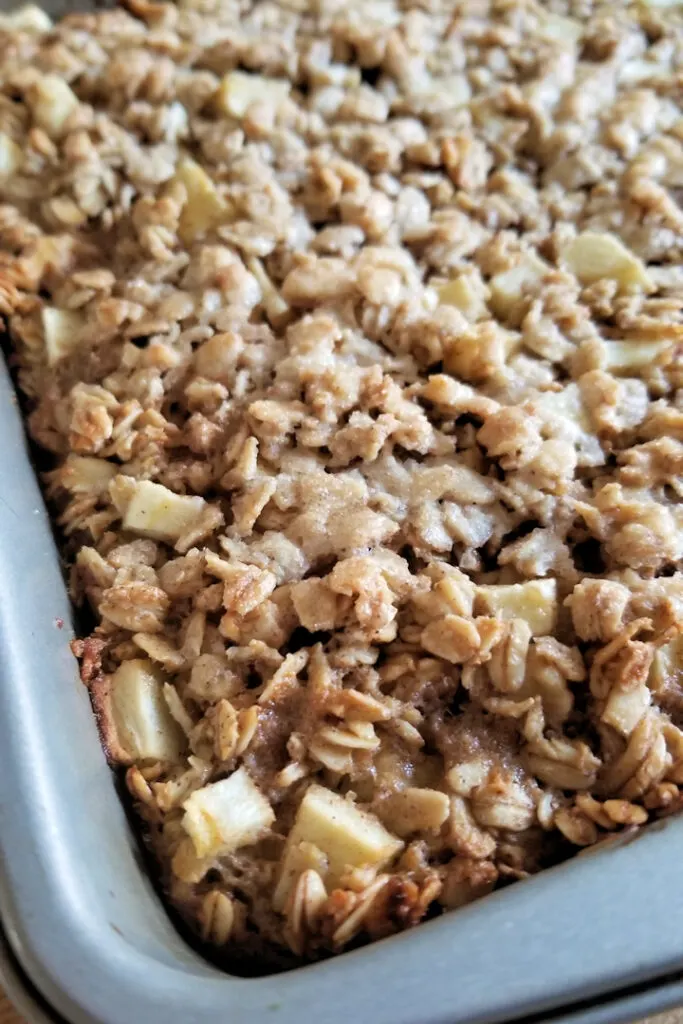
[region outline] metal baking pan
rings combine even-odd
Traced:
[[[51,529],[30,460],[12,383],[0,358],[0,873],[0,979],[29,1022],[87,1024],[301,1024],[302,1019],[322,1024],[485,1024],[526,1019],[616,1024],[683,1003],[683,817],[670,819],[417,928],[332,960],[270,977],[249,979],[226,975],[201,958],[176,932],[148,877],[104,757],[86,691],[69,648],[71,613]],[[68,0],[54,0],[46,6],[55,13],[71,6]],[[89,7],[108,5],[108,0],[91,0]]]
[[[223,974],[188,947],[173,928],[146,874],[102,752],[86,692],[69,649],[70,609],[51,530],[31,463],[11,382],[0,359],[0,827],[0,914],[9,945],[22,971],[55,1013],[73,1024],[261,1024],[299,1024],[304,1018],[322,1024],[371,1021],[375,1024],[466,1024],[551,1016],[597,1024],[627,1020],[683,1001],[683,818],[671,818],[619,844],[588,854],[406,933],[323,963],[264,978],[246,979]]]

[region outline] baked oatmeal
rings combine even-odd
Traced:
[[[683,781],[683,207],[683,17],[675,3],[577,0],[263,0],[127,0],[126,9],[69,15],[56,24],[34,6],[3,17],[0,28],[0,298],[32,437],[54,459],[44,481],[63,540],[74,599],[94,612],[93,633],[74,643],[110,762],[122,767],[170,901],[203,938],[231,953],[312,959],[405,928],[679,808]]]

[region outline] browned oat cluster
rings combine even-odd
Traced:
[[[56,26],[36,7],[2,18],[0,29],[0,306],[12,335],[33,438],[55,456],[46,484],[65,538],[74,596],[93,608],[98,625],[76,648],[111,760],[123,765],[171,900],[206,939],[231,951],[313,957],[408,926],[680,806],[683,781],[683,371],[683,113],[683,18],[670,3],[507,0],[183,0],[178,4],[129,0],[127,10],[68,16]]]

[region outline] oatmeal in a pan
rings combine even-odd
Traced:
[[[171,902],[204,938],[230,951],[314,958],[412,925],[680,807],[683,781],[683,366],[683,17],[674,3],[505,0],[265,0],[128,0],[127,9],[69,16],[56,24],[35,7],[1,18],[0,42],[0,306],[11,335],[31,435],[54,459],[44,481],[64,543],[74,599],[93,610],[94,632],[74,643],[109,758],[123,769]]]

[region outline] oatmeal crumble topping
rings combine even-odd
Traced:
[[[62,533],[74,598],[94,610],[95,631],[74,644],[111,762],[122,765],[171,901],[204,939],[233,952],[314,958],[412,925],[680,807],[683,782],[683,210],[683,16],[671,3],[584,0],[315,0],[127,0],[126,8],[51,20],[34,6],[0,19],[0,311],[11,335],[32,438],[55,458],[45,483]]]

